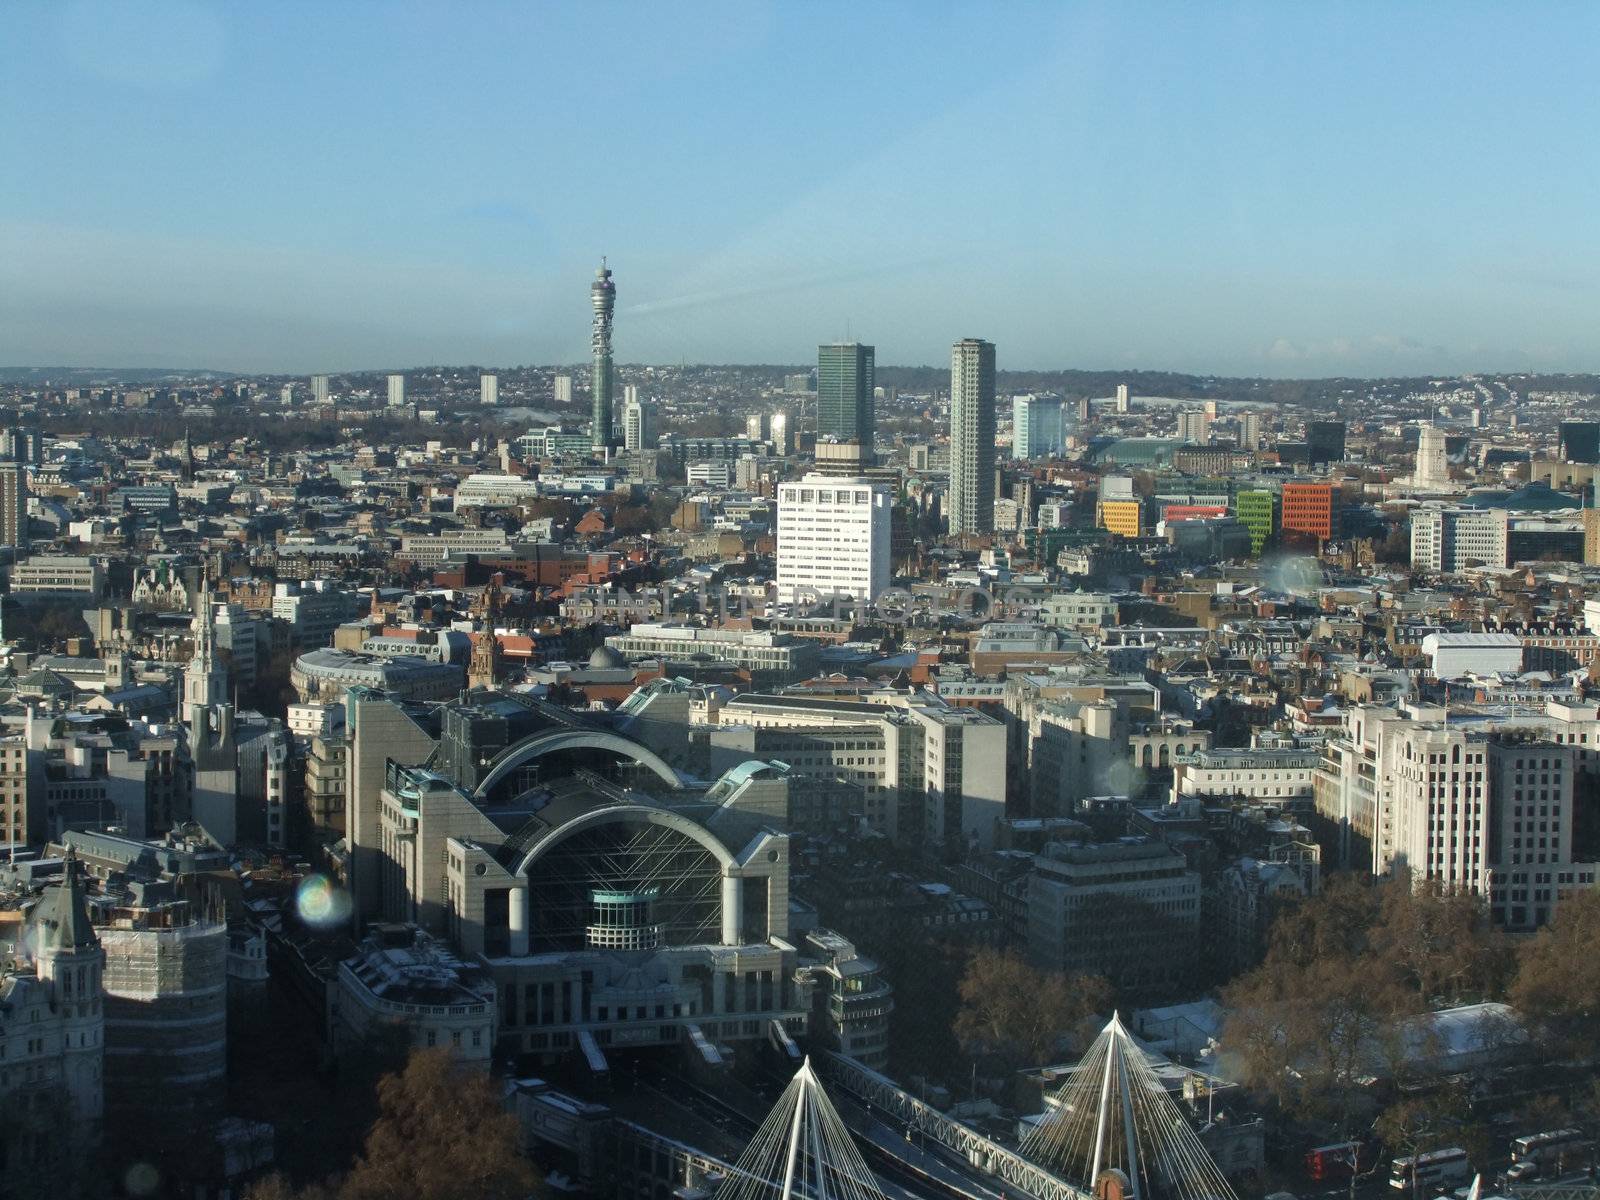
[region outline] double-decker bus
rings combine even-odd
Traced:
[[[1466,1151],[1458,1147],[1451,1147],[1422,1154],[1396,1158],[1391,1162],[1390,1188],[1415,1195],[1433,1195],[1470,1181],[1473,1173]]]

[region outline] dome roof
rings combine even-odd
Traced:
[[[602,645],[594,650],[589,657],[588,664],[591,669],[600,670],[609,670],[620,669],[626,667],[626,661],[620,653],[611,647]]]
[[[1581,508],[1584,498],[1575,494],[1558,492],[1542,481],[1534,481],[1512,492],[1481,491],[1470,494],[1461,503],[1466,507],[1506,509],[1512,511],[1555,511]]]

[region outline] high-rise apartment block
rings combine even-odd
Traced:
[[[858,343],[833,343],[818,347],[817,434],[819,440],[830,439],[859,442],[869,453],[874,445],[875,430],[874,407],[875,347]]]
[[[1115,394],[1116,413],[1125,414],[1130,411],[1130,396],[1128,384],[1117,384]]]
[[[495,406],[498,402],[498,376],[494,374],[481,374],[480,379],[480,403],[484,406]]]
[[[573,383],[571,375],[559,374],[554,377],[553,384],[553,397],[555,402],[559,404],[571,404],[573,397]]]
[[[1259,448],[1261,437],[1261,419],[1259,414],[1254,412],[1248,412],[1241,415],[1239,419],[1239,437],[1241,449],[1254,451]]]
[[[890,583],[891,496],[882,486],[862,477],[842,478],[814,473],[778,488],[777,581],[780,603],[797,603],[802,595],[814,595],[823,602],[842,595],[863,603],[873,601]]]
[[[793,451],[792,434],[790,427],[790,419],[787,413],[777,412],[772,415],[770,422],[770,435],[775,455],[786,456]]]
[[[396,373],[387,376],[387,403],[389,407],[402,407],[405,402],[405,375]]]
[[[310,376],[310,384],[313,401],[318,404],[323,404],[328,401],[330,393],[328,376],[324,374]]]
[[[1190,444],[1205,445],[1209,440],[1210,417],[1202,410],[1180,412],[1178,419],[1177,434],[1180,440]]]
[[[654,449],[656,445],[655,418],[654,407],[650,401],[641,398],[635,385],[629,385],[626,389],[623,409],[624,447],[630,451]]]
[[[27,479],[25,466],[19,462],[0,462],[0,546],[16,549],[27,548]]]
[[[1013,400],[1013,458],[1028,459],[1059,454],[1065,447],[1063,401],[1058,395],[1017,395]]]
[[[990,533],[993,529],[996,445],[995,344],[981,339],[969,338],[955,344],[952,351],[950,402],[951,424],[951,455],[948,506],[949,529],[952,535]]]

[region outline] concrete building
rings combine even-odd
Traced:
[[[1129,386],[1125,384],[1117,384],[1115,391],[1115,411],[1119,414],[1127,414],[1130,410],[1130,397]]]
[[[875,961],[860,954],[853,943],[835,931],[820,929],[808,932],[801,951],[816,958],[816,963],[803,966],[799,973],[808,976],[812,986],[812,1025],[830,1049],[852,1058],[875,1070],[884,1070],[888,1063],[889,1018],[894,1008],[894,992]]]
[[[606,637],[606,645],[630,661],[656,659],[668,664],[699,658],[725,662],[750,672],[755,687],[796,682],[815,674],[819,661],[819,645],[814,641],[783,632],[729,630],[673,623],[639,623],[625,633]]]
[[[15,564],[11,570],[11,592],[68,593],[82,594],[98,599],[105,589],[105,570],[101,560],[89,556],[34,555]]]
[[[1115,987],[1131,989],[1158,987],[1181,979],[1195,959],[1200,923],[1200,877],[1189,869],[1183,854],[1159,841],[1126,838],[1117,842],[1091,845],[1051,843],[1035,859],[1027,887],[1027,957],[1036,967],[1047,970],[1104,975]]]
[[[1411,522],[1411,561],[1413,568],[1438,574],[1459,573],[1475,566],[1502,568],[1508,564],[1509,513],[1503,509],[1425,505],[1413,512]]]
[[[310,385],[313,402],[317,404],[326,404],[330,396],[329,377],[324,374],[310,376]]]
[[[485,373],[480,375],[480,404],[484,406],[496,406],[498,402],[498,375]]]
[[[369,1055],[374,1040],[388,1031],[398,1031],[409,1050],[448,1048],[457,1061],[487,1072],[494,1046],[496,1015],[495,986],[488,972],[479,964],[461,960],[442,940],[409,925],[379,924],[371,930],[352,957],[340,963],[329,988],[328,1013],[329,1039],[336,1057]]]
[[[966,339],[955,344],[952,351],[950,402],[951,423],[950,478],[947,515],[951,535],[992,533],[995,492],[996,425],[995,345],[980,339]]]
[[[360,613],[362,602],[358,594],[341,588],[332,580],[311,580],[297,582],[279,582],[274,584],[271,613],[273,617],[289,625],[291,645],[305,650],[331,645],[335,631],[340,625],[353,619]]]
[[[891,496],[887,489],[864,477],[838,478],[810,473],[796,483],[784,484],[778,489],[777,582],[779,603],[798,604],[805,598],[826,603],[836,597],[847,597],[859,604],[872,603],[890,584]]]
[[[1447,448],[1446,431],[1430,423],[1419,428],[1418,448],[1416,452],[1412,482],[1413,486],[1426,489],[1448,489],[1451,485]]]
[[[1522,669],[1524,650],[1522,638],[1512,633],[1485,631],[1486,632],[1432,633],[1425,636],[1422,643],[1423,654],[1428,659],[1431,671],[1438,679],[1456,679],[1471,675],[1491,675],[1502,672],[1518,673]]]
[[[26,467],[23,463],[12,461],[0,462],[0,547],[8,547],[17,550],[26,550],[28,543],[28,493]]]
[[[387,406],[391,408],[397,408],[405,405],[405,375],[398,373],[387,375]]]
[[[640,397],[636,385],[628,385],[625,389],[623,414],[624,446],[628,451],[652,450],[656,447],[655,412],[653,403]]]
[[[1209,442],[1211,418],[1203,411],[1193,410],[1178,413],[1177,436],[1184,443],[1203,446]]]
[[[1320,759],[1320,752],[1313,748],[1241,747],[1236,748],[1202,749],[1178,759],[1174,765],[1173,802],[1189,797],[1265,801],[1281,805],[1293,801],[1310,801],[1313,793],[1313,778]]]

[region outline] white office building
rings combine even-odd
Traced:
[[[480,403],[484,406],[494,406],[498,404],[498,376],[494,374],[481,374],[480,379]]]
[[[1013,457],[1020,460],[1061,454],[1065,445],[1065,431],[1062,398],[1058,396],[1026,394],[1013,397]]]
[[[779,603],[798,603],[802,595],[826,600],[839,595],[870,602],[890,585],[891,497],[882,485],[861,477],[838,478],[814,473],[780,487],[778,500],[777,577]]]
[[[403,374],[388,374],[387,381],[387,403],[389,407],[402,407],[405,402],[405,378]]]
[[[1509,518],[1506,510],[1427,505],[1413,513],[1411,529],[1411,561],[1415,569],[1435,573],[1458,573],[1474,566],[1501,568],[1507,566]]]

